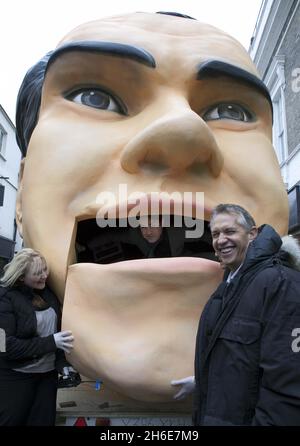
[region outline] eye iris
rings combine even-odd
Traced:
[[[245,118],[244,114],[240,108],[236,106],[231,105],[227,105],[223,104],[225,105],[220,105],[218,108],[218,112],[220,117],[225,118],[233,119],[238,120],[245,120]]]
[[[109,105],[109,98],[106,94],[98,92],[99,91],[90,91],[82,94],[82,103],[86,105],[98,108],[107,108]]]

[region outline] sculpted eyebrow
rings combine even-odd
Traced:
[[[222,61],[216,60],[209,60],[202,63],[198,66],[197,73],[197,79],[199,80],[210,79],[216,77],[224,76],[229,77],[239,82],[249,85],[253,88],[259,91],[268,101],[271,107],[271,110],[273,110],[272,101],[267,87],[258,77],[247,71],[234,65]]]
[[[152,68],[156,67],[155,59],[149,52],[141,48],[134,46],[123,44],[111,42],[87,41],[78,41],[65,44],[53,51],[48,61],[47,65],[46,72],[56,59],[62,55],[73,51],[80,52],[90,53],[105,54],[129,59]]]

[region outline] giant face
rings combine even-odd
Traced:
[[[64,38],[50,59],[45,78],[38,121],[31,137],[22,175],[17,210],[18,222],[26,244],[42,252],[50,268],[50,285],[64,303],[63,320],[64,329],[71,329],[75,337],[75,347],[70,359],[80,372],[92,378],[100,378],[109,386],[129,397],[145,401],[171,401],[174,393],[169,381],[193,374],[195,336],[200,313],[209,296],[220,281],[222,273],[218,263],[200,256],[150,259],[109,263],[77,262],[78,231],[85,232],[82,225],[95,218],[100,206],[96,198],[101,191],[109,191],[111,197],[118,196],[119,184],[126,184],[129,192],[205,192],[205,220],[209,221],[211,208],[221,202],[235,203],[244,207],[255,217],[258,224],[271,223],[281,234],[287,230],[287,199],[271,141],[272,113],[266,92],[248,55],[241,45],[223,32],[194,20],[165,15],[137,13],[92,22],[78,27]],[[124,208],[127,203],[116,203]]]

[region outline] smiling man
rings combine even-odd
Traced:
[[[199,316],[208,298],[222,278],[222,268],[207,253],[212,251],[207,231],[199,242],[196,255],[181,258],[185,251],[174,249],[178,238],[169,237],[173,257],[118,261],[118,243],[127,236],[126,229],[102,230],[95,223],[99,208],[98,193],[107,192],[106,209],[130,210],[132,205],[126,201],[114,203],[120,184],[126,185],[130,194],[203,192],[205,197],[203,214],[206,228],[213,207],[220,202],[233,202],[245,206],[260,223],[272,223],[279,233],[286,233],[288,209],[287,198],[272,144],[272,108],[269,95],[246,51],[236,40],[216,28],[188,18],[162,14],[135,13],[100,20],[81,25],[72,31],[27,74],[19,93],[17,116],[18,141],[25,157],[22,165],[17,212],[18,225],[26,245],[41,250],[51,268],[49,283],[64,304],[63,327],[72,330],[76,341],[70,360],[80,372],[92,378],[100,378],[110,387],[129,397],[144,401],[172,401],[174,391],[169,380],[192,374],[196,331]],[[91,236],[104,239],[98,251],[111,253],[97,263],[86,255],[84,264],[78,261],[77,245],[85,253]],[[197,203],[193,202],[188,217],[194,217]]]
[[[229,268],[230,272],[228,279],[228,283],[238,271],[242,264],[245,258],[250,241],[251,242],[257,237],[257,230],[255,222],[252,217],[245,212],[245,215],[241,214],[234,214],[234,206],[233,206],[230,214],[230,206],[226,207],[218,206],[216,215],[210,225],[212,234],[213,245],[216,255],[225,268]]]
[[[258,229],[252,216],[241,206],[230,204],[220,204],[213,210],[210,224],[214,249],[226,271],[224,280],[210,298],[202,313],[197,336],[195,366],[195,378],[190,376],[173,384],[182,386],[176,397],[181,398],[187,393],[195,390],[195,407],[194,420],[196,425],[220,425],[224,426],[243,425],[262,426],[260,425],[291,426],[300,424],[299,360],[295,355],[292,345],[295,327],[300,325],[299,304],[300,264],[299,260],[300,250],[296,243],[291,251],[292,240],[287,236],[282,240],[270,225],[262,225]]]

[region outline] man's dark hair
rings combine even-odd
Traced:
[[[240,206],[235,204],[218,204],[212,211],[210,224],[211,224],[215,217],[220,214],[224,214],[236,215],[238,218],[238,224],[239,224],[244,227],[247,231],[249,231],[254,227],[256,226],[255,220],[253,218],[249,213],[247,210]]]

